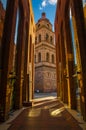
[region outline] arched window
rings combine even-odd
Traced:
[[[54,63],[54,55],[52,53],[52,63]]]
[[[49,28],[49,24],[47,24],[48,29]]]
[[[52,44],[53,43],[53,39],[51,35],[50,37],[50,43]]]
[[[41,34],[39,34],[39,42],[41,42]]]
[[[48,41],[49,37],[49,36],[46,32],[46,41]]]
[[[38,62],[41,62],[41,53],[39,53],[38,56]]]
[[[49,62],[49,53],[46,53],[46,61]]]
[[[40,26],[40,24],[38,24],[38,29]]]

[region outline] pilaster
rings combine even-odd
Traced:
[[[25,39],[24,34],[25,29],[24,18],[22,12],[20,9],[21,12],[19,12],[20,14],[19,18],[21,18],[19,20],[18,33],[17,47],[16,50],[17,51],[16,58],[16,76],[15,91],[15,108],[17,109],[21,107],[22,107],[22,89],[24,81],[24,45],[25,47],[24,43],[25,45],[24,40],[25,40],[24,37]]]
[[[74,58],[73,52],[73,48],[71,34],[70,25],[69,21],[70,23],[69,18],[69,16],[66,16],[65,21],[65,33],[66,47],[67,47],[66,52],[66,57],[67,61],[66,59],[67,65],[65,66],[67,66],[66,70],[67,68],[67,76],[66,76],[68,84],[68,101],[69,107],[74,108],[72,109],[76,109],[76,89],[74,85],[73,73],[74,69],[74,61],[73,56]]]

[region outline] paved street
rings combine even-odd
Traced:
[[[39,96],[41,97],[39,100],[38,98],[34,99],[33,103],[33,107],[31,108],[24,109],[20,115],[14,120],[11,122],[10,123],[11,126],[7,129],[10,130],[82,130],[82,128],[78,125],[81,123],[76,121],[78,120],[75,120],[73,116],[69,113],[61,102],[56,98],[52,96],[43,98],[42,99],[41,95]],[[36,94],[35,96],[37,96]]]
[[[8,121],[0,125],[0,130],[82,130],[86,130],[86,127],[83,128],[85,129],[82,129],[82,125],[83,126],[86,126],[86,124],[84,124],[80,119],[79,121],[74,118],[73,113],[71,114],[68,110],[60,100],[56,98],[56,93],[43,93],[45,94],[39,93],[35,93],[34,97],[35,97],[33,101],[33,107],[23,108],[21,108],[23,109],[18,111],[20,111],[18,115],[15,113],[14,112],[12,116],[11,114],[11,118],[17,115],[15,118]]]
[[[38,98],[51,97],[56,97],[57,95],[57,93],[56,92],[52,92],[50,93],[34,93],[34,98]]]

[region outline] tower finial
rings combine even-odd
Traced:
[[[46,13],[44,12],[43,11],[42,16],[43,19],[46,18]]]

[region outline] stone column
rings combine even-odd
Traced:
[[[56,35],[55,33],[56,36],[55,38],[56,38],[56,68],[57,82],[57,96],[60,97],[60,89],[61,85],[60,78],[60,72],[61,74],[60,69],[61,71],[60,66],[61,59],[60,48],[60,36],[58,35],[57,34],[57,30],[55,30]],[[58,36],[58,39],[57,37]]]
[[[72,41],[71,37],[71,33],[69,19],[69,14],[66,14],[65,18],[64,22],[65,20],[65,37],[67,50],[66,51],[66,57],[67,61],[66,59],[67,63],[67,66],[66,64],[67,68],[67,76],[66,79],[67,77],[68,87],[68,103],[70,108],[76,109],[76,88],[74,87],[73,74],[74,66],[73,51]]]
[[[59,44],[60,48],[60,58],[61,56],[60,63],[60,95],[62,102],[63,100],[63,92],[64,94],[63,90],[64,92],[63,85],[63,75],[62,70],[63,72],[63,67],[62,54],[63,54],[62,47],[62,36],[60,32],[60,46]]]
[[[34,44],[32,44],[32,100],[34,97],[34,78],[35,72],[34,74],[35,71],[34,66],[35,68],[34,63]]]
[[[22,95],[23,93],[22,98],[23,103],[27,101],[27,97],[26,99],[27,95],[26,93],[27,83],[27,55],[28,41],[28,29],[29,29],[27,25],[27,21],[25,21],[25,29],[24,33],[25,31],[24,38],[24,42],[25,46],[24,50],[25,48],[24,53],[24,80],[23,91]]]
[[[15,91],[15,98],[16,96],[15,101],[15,108],[17,109],[21,107],[22,107],[22,90],[24,79],[24,51],[25,41],[24,43],[25,37],[24,36],[25,26],[23,14],[22,11],[24,10],[19,10],[19,20],[18,33],[18,37],[16,51],[17,51],[16,56],[16,76]]]
[[[29,24],[30,20],[30,16],[28,15],[27,14],[25,25],[25,36],[24,34],[25,37],[24,38],[25,42],[24,40],[25,44],[25,48],[24,59],[24,80],[23,91],[22,95],[23,93],[23,99],[22,99],[24,107],[25,106],[29,106],[33,104],[30,103],[29,94],[29,75],[27,71],[28,67],[28,53],[29,39],[29,28],[30,24],[29,26],[30,22]],[[28,14],[30,11],[31,10],[28,10]]]
[[[62,69],[62,89],[63,93],[62,91],[63,98],[63,102],[68,103],[67,97],[68,99],[68,93],[67,82],[65,73],[66,69],[66,56],[65,45],[64,32],[64,26],[62,26],[61,29],[61,51],[62,55],[61,53],[62,58],[61,56],[61,61],[62,67],[61,65]]]
[[[5,120],[8,118],[8,114],[10,110],[10,94],[11,96],[10,91],[9,82],[10,72],[12,71],[11,69],[11,65],[13,58],[12,60],[11,53],[12,53],[11,48],[12,44],[14,44],[14,37],[15,31],[16,15],[18,3],[18,0],[12,1],[8,0],[7,3],[6,13],[4,27],[2,42],[2,57],[1,70],[2,68],[1,73],[1,77],[0,92],[0,106],[2,113],[0,111],[0,119]],[[12,55],[13,57],[13,54]]]

